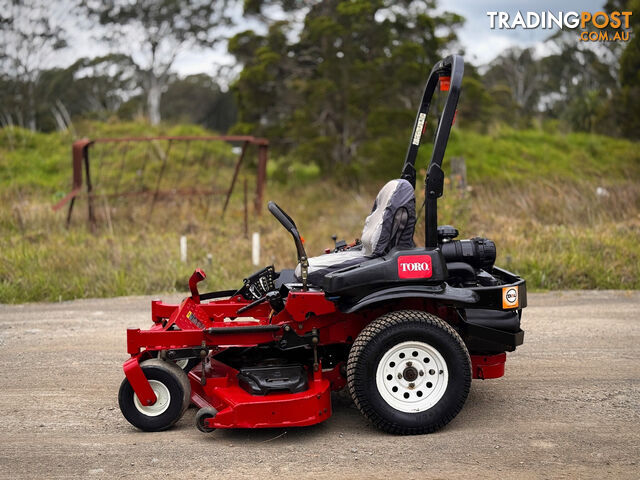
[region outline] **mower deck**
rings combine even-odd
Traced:
[[[206,365],[204,380],[202,382],[201,364],[188,373],[192,391],[191,402],[199,408],[212,407],[218,411],[216,417],[205,420],[205,426],[209,428],[263,428],[297,426],[306,426],[322,422],[331,416],[330,381],[324,378],[321,372],[309,373],[307,390],[297,393],[276,393],[262,396],[252,395],[238,385],[237,370],[214,360]]]

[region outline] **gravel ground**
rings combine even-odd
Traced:
[[[127,478],[131,477],[218,478],[457,478],[640,478],[640,292],[581,291],[531,294],[524,318],[525,344],[509,356],[506,375],[502,379],[473,382],[468,402],[459,416],[442,431],[426,436],[400,437],[383,434],[367,424],[345,394],[334,395],[334,417],[317,426],[296,429],[236,430],[201,434],[194,426],[195,409],[190,409],[170,432],[140,433],[124,420],[117,405],[117,392],[123,376],[121,365],[126,358],[125,327],[149,325],[149,297],[85,300],[52,304],[0,305],[0,436],[0,478]]]

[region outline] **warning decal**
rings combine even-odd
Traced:
[[[418,119],[416,126],[412,143],[414,144],[412,145],[419,145],[420,143],[421,135],[422,137],[424,122],[425,124],[426,114],[424,113],[420,113]]]
[[[202,329],[205,328],[205,327],[193,313],[192,311],[188,311],[187,315],[186,316],[189,321],[197,327]]]
[[[511,287],[502,287],[502,308],[504,309],[517,308],[519,305],[518,286],[513,286]]]

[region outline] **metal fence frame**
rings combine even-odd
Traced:
[[[257,215],[261,214],[267,174],[268,148],[269,144],[268,139],[249,136],[154,136],[150,137],[131,137],[84,139],[74,141],[72,145],[72,190],[52,208],[56,212],[69,203],[66,221],[67,228],[69,226],[76,198],[82,194],[83,188],[83,177],[88,201],[88,221],[92,229],[95,228],[96,222],[93,201],[94,196],[91,175],[90,157],[89,152],[92,145],[99,143],[146,142],[157,140],[168,141],[170,147],[173,141],[211,141],[242,142],[242,150],[235,165],[233,177],[226,194],[223,210],[223,215],[226,210],[248,147],[255,144],[258,148],[258,164],[254,208]],[[158,195],[157,188],[154,197],[154,205]]]

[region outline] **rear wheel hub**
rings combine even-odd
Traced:
[[[381,396],[390,406],[400,411],[410,413],[422,412],[431,408],[443,397],[448,385],[448,369],[445,359],[437,349],[427,343],[414,341],[400,343],[390,348],[383,356],[378,365],[376,373],[376,385]]]
[[[418,376],[418,371],[412,366],[408,366],[403,372],[403,376],[408,382],[412,382],[416,380]]]

